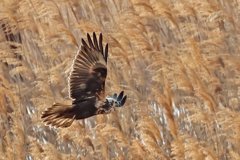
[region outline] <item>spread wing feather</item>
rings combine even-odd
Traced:
[[[89,34],[87,34],[88,44],[82,39],[82,43],[81,48],[75,58],[72,66],[72,70],[70,75],[69,78],[69,94],[70,98],[75,99],[75,101],[80,101],[89,97],[90,96],[95,96],[102,97],[102,94],[105,94],[105,81],[107,74],[107,63],[108,49],[108,45],[106,45],[105,50],[105,54],[103,50],[102,39],[102,34],[100,34],[99,39],[99,45],[97,39],[95,32],[94,34],[93,32],[93,42]]]
[[[105,58],[105,60],[107,64],[108,51],[108,44],[106,44],[105,49],[105,56],[104,54]]]

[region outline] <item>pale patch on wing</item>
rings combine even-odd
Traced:
[[[83,89],[84,89],[88,86],[85,84],[80,84],[80,88]]]
[[[101,100],[96,99],[95,104],[95,106],[97,109],[103,107],[101,106],[105,105],[105,102]]]

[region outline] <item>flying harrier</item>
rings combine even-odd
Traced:
[[[127,96],[122,97],[124,93],[123,91],[117,96],[116,92],[113,97],[107,96],[105,99],[105,82],[107,74],[108,43],[105,45],[105,53],[103,49],[102,38],[102,34],[99,35],[99,44],[95,34],[93,31],[93,42],[91,38],[87,33],[88,45],[82,38],[82,43],[81,48],[78,52],[74,60],[72,67],[71,73],[69,77],[69,95],[72,100],[72,105],[66,105],[58,103],[53,104],[52,106],[42,113],[41,117],[46,124],[57,127],[68,127],[72,124],[74,120],[83,119],[96,115],[101,114],[107,114],[111,112],[112,108],[117,107],[122,107],[125,103]]]

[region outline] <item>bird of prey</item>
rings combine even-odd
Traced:
[[[81,48],[76,55],[72,65],[72,69],[70,74],[68,83],[69,91],[69,96],[72,100],[72,105],[66,105],[58,103],[54,103],[52,106],[42,113],[41,117],[46,124],[51,126],[58,127],[70,127],[74,120],[83,119],[96,115],[101,114],[107,114],[111,112],[112,108],[118,107],[122,107],[124,105],[127,98],[123,91],[118,95],[115,93],[112,97],[108,96],[105,99],[105,82],[107,74],[108,43],[105,47],[105,52],[103,49],[102,38],[102,34],[99,35],[99,44],[95,33],[93,31],[93,42],[89,34],[87,34],[88,45],[83,38]]]

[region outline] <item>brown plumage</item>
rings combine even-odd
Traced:
[[[49,125],[59,127],[67,127],[71,125],[74,119],[82,119],[90,117],[99,114],[105,114],[110,113],[112,107],[119,107],[123,106],[126,100],[126,96],[123,97],[123,91],[119,94],[118,98],[115,93],[113,98],[109,97],[105,98],[105,82],[107,74],[107,66],[108,48],[108,44],[106,44],[104,53],[102,42],[102,34],[100,34],[99,39],[99,45],[95,33],[93,33],[93,42],[89,34],[87,34],[88,44],[82,39],[82,43],[81,48],[78,52],[74,60],[71,73],[69,77],[69,97],[73,100],[72,105],[66,105],[58,103],[53,104],[53,106],[44,111],[41,117],[46,124]]]

